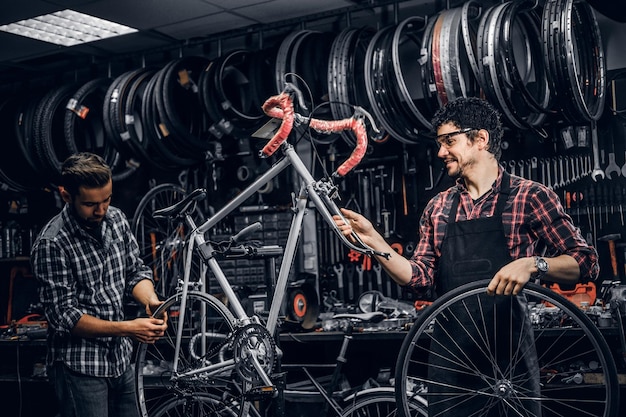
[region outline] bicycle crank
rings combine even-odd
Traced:
[[[238,374],[246,381],[252,383],[254,387],[253,390],[258,391],[259,385],[266,387],[268,392],[272,394],[275,390],[274,385],[269,377],[274,367],[276,358],[276,345],[273,338],[266,328],[259,324],[248,324],[237,330],[233,341],[233,354]],[[262,393],[266,390],[261,389]]]

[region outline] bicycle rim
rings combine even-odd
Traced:
[[[184,397],[178,397],[170,399],[154,410],[153,417],[178,417],[182,416],[189,417],[202,417],[206,416],[225,417],[237,417],[237,411],[223,407],[222,401],[218,398],[212,395],[202,394],[197,394]]]
[[[151,268],[155,282],[155,291],[162,297],[168,297],[174,293],[178,280],[184,273],[183,264],[184,228],[182,221],[177,221],[165,218],[156,218],[151,214],[156,210],[168,207],[181,200],[187,194],[179,185],[166,183],[158,185],[147,192],[137,206],[131,224],[139,246],[140,254],[145,264]]]
[[[366,394],[361,396],[357,395],[354,400],[347,405],[341,415],[341,417],[394,417],[398,416],[398,405],[392,387],[388,391],[384,391]],[[419,398],[408,398],[406,403],[411,417],[426,417],[428,416],[425,402]]]
[[[569,416],[608,417],[616,415],[619,404],[619,388],[616,367],[608,345],[599,330],[584,312],[564,297],[536,284],[528,283],[521,296],[526,302],[527,308],[521,319],[527,321],[530,331],[514,335],[510,327],[502,324],[515,325],[510,317],[512,313],[492,309],[488,304],[496,299],[484,293],[489,280],[464,285],[441,297],[419,316],[402,345],[396,366],[396,394],[403,416],[410,415],[407,398],[403,393],[408,392],[422,396],[430,403],[429,416],[436,417],[435,407],[442,413],[459,413],[464,416]],[[531,378],[532,373],[516,373],[516,366],[526,358],[536,353],[539,372]],[[453,323],[463,323],[464,338],[471,340],[460,347],[458,341],[460,333],[450,334],[444,330]],[[430,372],[437,367],[446,371],[450,379],[445,383]],[[452,383],[460,376],[472,375],[474,385]],[[527,389],[532,378],[539,388],[537,393]],[[494,346],[504,342],[507,347],[504,352]],[[484,322],[488,311],[494,319]],[[530,350],[524,340],[534,341]]]
[[[157,317],[166,311],[168,315],[168,327],[165,335],[154,344],[139,344],[135,363],[137,402],[141,417],[152,417],[170,414],[158,414],[167,403],[173,409],[198,396],[206,396],[220,399],[219,410],[227,415],[232,412],[239,413],[243,389],[233,365],[211,372],[198,372],[191,375],[185,373],[228,359],[231,351],[229,342],[234,328],[235,319],[222,302],[210,295],[201,292],[189,291],[186,301],[184,322],[180,323],[182,297],[179,293],[166,300],[155,313]],[[182,345],[177,360],[177,370],[174,371],[174,358],[177,333],[182,325]]]

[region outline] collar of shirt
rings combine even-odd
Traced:
[[[492,186],[490,191],[484,194],[476,200],[471,197],[467,188],[462,178],[457,178],[455,187],[459,195],[460,200],[459,205],[462,209],[457,214],[457,220],[468,220],[481,217],[488,217],[492,216],[495,209],[495,203],[502,185],[502,181],[504,169],[500,164],[498,170],[498,175]]]

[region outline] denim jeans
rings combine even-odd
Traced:
[[[134,369],[131,365],[124,374],[116,378],[109,378],[95,377],[76,373],[60,362],[48,368],[48,374],[53,385],[59,402],[60,417],[138,417],[138,412],[136,404],[134,378]]]

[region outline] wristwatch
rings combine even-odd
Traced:
[[[536,256],[535,259],[535,265],[538,271],[531,275],[533,279],[541,279],[545,277],[548,271],[549,267],[549,266],[546,260],[542,257]]]

